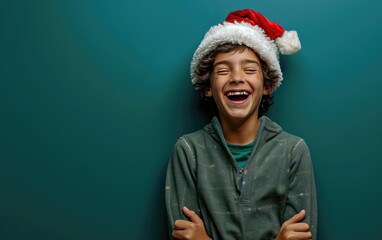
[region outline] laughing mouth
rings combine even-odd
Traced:
[[[235,102],[240,102],[244,101],[248,98],[249,94],[248,92],[244,91],[235,91],[237,92],[230,91],[232,92],[228,92],[226,95],[229,100]]]

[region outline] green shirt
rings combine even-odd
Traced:
[[[248,144],[233,144],[227,143],[227,145],[231,153],[237,162],[239,168],[243,169],[245,166],[252,151],[255,144],[255,141],[252,142]]]

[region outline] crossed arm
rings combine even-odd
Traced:
[[[191,221],[183,220],[176,220],[174,226],[175,228],[172,233],[173,237],[180,240],[212,240],[207,234],[205,228],[204,223],[200,217],[193,211],[188,209],[187,207],[183,207],[183,212]],[[312,235],[309,229],[309,224],[300,222],[304,219],[306,213],[304,209],[298,213],[283,223],[275,240],[312,240]]]
[[[201,218],[192,210],[199,209],[198,204],[194,196],[196,196],[196,189],[195,184],[196,174],[195,167],[196,161],[191,161],[194,157],[190,152],[187,144],[178,148],[173,157],[173,161],[170,163],[167,174],[166,187],[166,205],[173,227],[171,234],[173,238],[181,240],[207,240],[212,239],[207,233],[205,224]],[[303,143],[295,147],[292,156],[292,162],[290,172],[289,192],[285,209],[283,221],[274,240],[304,240],[315,239],[316,223],[316,208],[314,178],[312,172],[309,152],[304,142],[300,142]],[[184,207],[179,210],[179,206],[186,206],[191,209]],[[297,213],[297,209],[306,209]],[[185,216],[186,218],[181,220]]]

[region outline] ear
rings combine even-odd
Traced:
[[[264,87],[263,91],[263,95],[269,95],[273,92],[272,88],[268,88]]]
[[[206,97],[212,97],[212,92],[210,87],[209,87],[205,89],[204,93]]]

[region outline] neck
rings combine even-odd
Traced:
[[[255,140],[256,139],[258,130],[260,123],[260,122],[256,115],[256,118],[241,119],[232,121],[221,117],[220,120],[222,128],[223,133],[226,141],[232,144],[246,144],[251,142]]]

